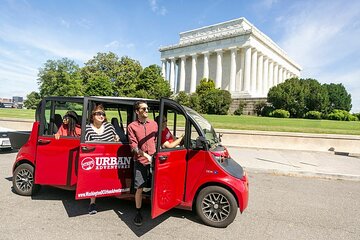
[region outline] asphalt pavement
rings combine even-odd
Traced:
[[[246,148],[228,147],[231,157],[241,164],[247,171],[252,172],[270,173],[274,174],[296,176],[302,176],[323,178],[332,179],[349,180],[360,181],[360,160],[359,156],[351,156],[335,154],[334,152],[297,151],[277,149],[268,149]]]

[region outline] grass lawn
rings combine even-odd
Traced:
[[[244,115],[242,116],[233,116],[227,115],[223,116],[215,115],[203,115],[213,126],[216,129],[229,129],[250,130],[269,131],[292,132],[318,133],[331,134],[339,134],[360,135],[360,121],[350,121],[352,122],[342,121],[316,120],[298,119],[284,119],[263,117],[249,116]],[[17,109],[6,109],[2,108],[0,111],[0,118],[11,118],[28,119],[33,120],[34,118],[35,110]],[[115,112],[107,111],[108,118],[111,119],[111,117],[118,114]]]

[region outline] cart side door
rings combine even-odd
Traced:
[[[131,185],[133,164],[133,157],[128,142],[98,142],[84,141],[85,130],[82,134],[80,146],[78,166],[78,180],[76,190],[76,199],[83,199],[96,197],[117,196],[125,193],[129,193]],[[84,129],[89,122],[89,117],[94,106],[98,104],[104,104],[106,114],[108,121],[118,114],[116,108],[115,104],[107,102],[98,102],[86,99],[84,103],[84,111],[82,125]]]
[[[166,149],[161,148],[161,126],[159,127],[157,143],[157,152],[154,160],[152,164],[153,169],[152,194],[152,209],[151,213],[153,218],[154,218],[171,209],[179,205],[183,201],[185,189],[186,162],[187,150],[184,145]],[[187,119],[184,111],[180,105],[173,101],[166,99],[161,99],[160,104],[160,119],[158,124],[160,126],[166,115],[169,129],[173,135],[178,137],[185,132]]]
[[[100,142],[85,142],[80,144],[80,151],[78,167],[78,180],[76,190],[76,199],[82,199],[95,197],[116,196],[120,195],[125,192],[130,192],[131,180],[131,174],[132,156],[129,144]]]
[[[82,112],[82,102],[72,102],[65,98],[58,98],[60,99],[43,100],[43,107],[41,111],[39,135],[37,141],[35,174],[35,184],[50,185],[71,186],[76,183],[75,167],[77,159],[79,153],[80,137],[61,136],[60,139],[55,139],[54,135],[62,123],[63,116],[68,110],[72,110],[81,116]]]

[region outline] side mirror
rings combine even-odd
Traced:
[[[219,142],[221,142],[221,137],[224,135],[220,133],[218,135]]]
[[[196,140],[196,148],[199,149],[203,149],[205,145],[205,144],[207,141],[205,137],[201,136],[199,136]]]

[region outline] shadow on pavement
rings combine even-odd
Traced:
[[[154,219],[151,219],[151,205],[149,199],[144,199],[142,212],[143,218],[143,225],[138,227],[132,222],[135,215],[135,202],[132,200],[126,200],[113,197],[105,197],[103,198],[97,198],[96,201],[97,209],[98,213],[110,210],[116,213],[121,221],[125,223],[138,237],[140,237],[165,221],[170,217],[173,217],[181,219],[186,219],[199,224],[203,224],[192,211],[190,211],[179,209],[173,209],[165,213]],[[56,188],[48,186],[42,186],[39,192],[35,195],[31,196],[31,200],[47,200],[62,201],[64,207],[69,218],[70,217],[76,217],[88,214],[88,209],[90,200],[86,199],[82,200],[75,200],[75,192]],[[12,177],[5,178],[10,181]]]
[[[139,237],[143,236],[148,232],[168,219],[168,218],[173,217],[181,219],[185,219],[184,218],[196,223],[202,224],[200,221],[192,211],[190,211],[179,209],[173,209],[161,215],[154,219],[151,219],[151,207],[149,203],[143,205],[142,211],[143,221],[143,225],[139,226],[134,225],[133,220],[135,216],[135,206],[133,201],[127,201],[114,199],[117,205],[113,209],[120,219]]]

